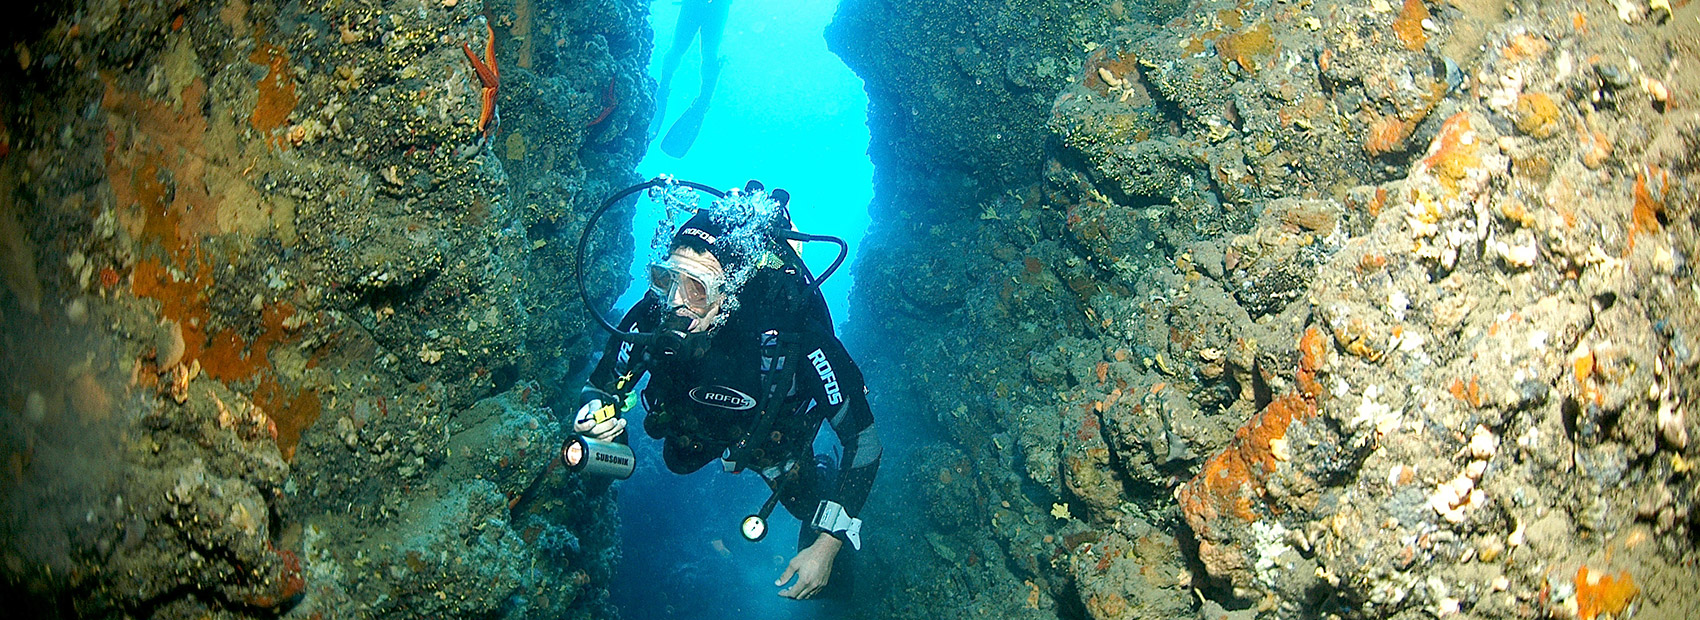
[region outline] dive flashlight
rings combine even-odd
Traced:
[[[635,458],[631,448],[624,444],[602,441],[583,436],[577,436],[570,438],[563,452],[563,460],[571,471],[623,480],[631,476],[635,468]]]

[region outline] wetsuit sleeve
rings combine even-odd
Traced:
[[[871,490],[883,451],[868,401],[861,371],[838,340],[829,334],[824,334],[807,347],[803,367],[797,371],[815,392],[814,396],[844,449],[840,464],[837,488],[829,498],[843,506],[852,517],[859,514]]]
[[[642,353],[641,348],[621,339],[609,336],[600,359],[592,371],[585,386],[581,391],[580,405],[594,399],[610,400],[616,379],[627,372],[633,363]],[[616,325],[621,331],[648,331],[654,328],[654,300],[650,295],[646,295],[629,310]]]

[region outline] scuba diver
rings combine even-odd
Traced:
[[[627,422],[618,412],[640,400],[647,413],[641,425],[650,438],[663,440],[662,454],[668,470],[685,475],[719,459],[727,472],[757,472],[772,492],[762,509],[743,520],[742,535],[753,542],[766,536],[766,518],[778,501],[801,522],[797,551],[774,586],[786,586],[779,595],[796,599],[812,598],[831,582],[830,597],[848,594],[849,570],[831,579],[843,545],[860,548],[860,519],[856,518],[869,494],[883,453],[859,369],[836,336],[819,284],[840,265],[848,249],[839,238],[798,233],[790,222],[785,191],[764,192],[757,181],[723,194],[706,186],[662,178],[617,193],[603,207],[646,186],[656,195],[689,187],[723,196],[673,231],[662,255],[649,265],[649,291],[614,326],[595,316],[612,334],[583,391],[573,427],[578,436],[563,449],[562,459],[573,468],[614,466],[607,475],[624,478],[632,472],[632,452],[625,445]],[[844,250],[821,278],[813,278],[797,252],[803,241],[833,241]],[[814,443],[823,423],[830,424],[842,449],[837,458],[814,454]],[[639,399],[630,392],[645,373],[650,378]],[[578,252],[583,265],[584,244],[600,210],[588,224]]]
[[[700,91],[691,105],[678,119],[662,140],[661,147],[663,152],[675,158],[684,158],[699,133],[721,69],[721,61],[718,50],[726,25],[731,0],[682,0],[672,44],[664,59],[662,72],[656,95],[656,110],[649,135],[656,136],[664,122],[672,78],[684,55],[699,32],[701,37]]]

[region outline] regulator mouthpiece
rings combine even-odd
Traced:
[[[595,476],[624,480],[630,477],[635,469],[635,457],[630,447],[624,444],[602,441],[582,436],[575,436],[569,440],[563,453],[563,459],[570,471],[586,473]]]

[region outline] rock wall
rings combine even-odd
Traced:
[[[148,1],[87,0],[35,5],[10,25],[0,64],[0,322],[5,323],[1,378],[0,580],[8,601],[34,616],[267,617],[365,616],[610,617],[605,588],[618,555],[608,490],[551,468],[563,431],[557,415],[571,400],[593,333],[571,283],[573,244],[588,213],[611,190],[632,182],[651,111],[647,4],[622,0],[406,0],[390,2]],[[589,277],[596,300],[606,302],[625,287],[626,230],[607,225]]]
[[[1696,537],[1693,425],[1684,414],[1696,391],[1695,208],[1700,119],[1696,114],[1697,5],[1686,3],[1266,2],[1141,5],[1120,1],[1000,4],[844,2],[828,40],[868,84],[877,191],[850,316],[884,417],[917,456],[889,469],[871,503],[866,617],[1152,618],[1289,617],[1689,617],[1700,604],[1691,587]]]

